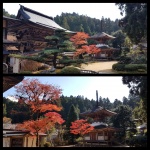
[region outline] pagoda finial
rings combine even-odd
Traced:
[[[96,107],[98,107],[98,91],[96,89]]]

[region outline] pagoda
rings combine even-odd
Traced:
[[[112,142],[112,141],[114,137],[114,133],[120,131],[120,129],[115,128],[108,125],[109,124],[104,123],[105,118],[115,116],[113,115],[117,115],[117,113],[111,111],[104,108],[100,106],[98,106],[98,91],[96,91],[96,97],[97,99],[96,106],[93,110],[81,113],[80,112],[80,116],[87,118],[89,118],[87,117],[93,118],[94,122],[91,124],[94,128],[95,129],[90,132],[90,133],[85,135],[84,140],[85,142],[94,143],[106,143],[107,145]]]
[[[96,34],[90,37],[90,39],[93,39],[97,41],[99,43],[95,46],[98,47],[101,51],[95,55],[95,58],[99,58],[112,59],[112,56],[113,52],[117,49],[108,46],[106,43],[109,39],[110,40],[115,39],[115,37],[108,34],[104,32],[103,32]]]

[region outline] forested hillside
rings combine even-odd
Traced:
[[[69,112],[70,107],[73,105],[75,106],[76,113],[77,113],[79,117],[79,113],[80,113],[91,110],[96,106],[96,101],[92,99],[93,100],[89,100],[89,99],[79,95],[75,97],[76,96],[71,96],[69,97],[61,95],[60,100],[59,100],[57,105],[64,107],[60,113],[61,114],[63,119],[66,120]],[[24,104],[25,105],[20,105],[19,103],[8,100],[10,99],[3,98],[3,115],[9,117],[7,118],[11,118],[13,123],[23,122],[25,120],[30,118],[28,111],[28,107]],[[114,102],[110,102],[109,98],[102,98],[100,95],[99,100],[99,106],[103,107],[109,110],[113,110],[117,108],[118,106],[123,105],[129,106],[132,110],[134,109],[139,101],[140,100],[138,96],[134,96],[130,95],[129,98],[123,97],[123,99],[121,100],[115,99]]]
[[[103,32],[107,32],[105,33],[111,34],[111,33],[116,31],[120,29],[120,27],[118,25],[119,20],[117,19],[114,21],[113,22],[110,18],[106,18],[102,17],[101,19],[92,18],[84,15],[78,15],[78,14],[74,12],[75,13],[63,13],[59,16],[54,17],[55,22],[66,29],[73,31],[82,31],[89,34],[89,35],[93,35],[94,34],[102,31]],[[4,8],[3,10],[3,15],[9,17],[15,18],[16,16],[12,14],[9,14]]]
[[[118,21],[120,20],[116,19],[117,20],[113,21],[109,18],[105,18],[103,17],[100,19],[93,18],[83,15],[78,15],[78,14],[74,12],[75,13],[62,13],[61,16],[58,16],[54,17],[55,22],[59,24],[61,26],[69,30],[74,31],[82,31],[88,33],[90,35],[92,35],[99,32],[105,32],[109,34],[116,31],[120,29],[119,25],[118,27]]]

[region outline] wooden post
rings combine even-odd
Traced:
[[[104,142],[105,140],[105,132],[103,130],[104,136]]]

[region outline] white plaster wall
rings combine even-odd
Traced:
[[[20,60],[18,58],[14,58],[13,73],[19,73],[19,66]]]
[[[85,136],[84,139],[86,140],[90,140],[90,136]]]
[[[104,138],[104,136],[98,136],[98,140],[103,140],[107,140],[108,138],[108,136],[105,136],[105,139]]]
[[[3,147],[10,147],[10,138],[3,138]]]

